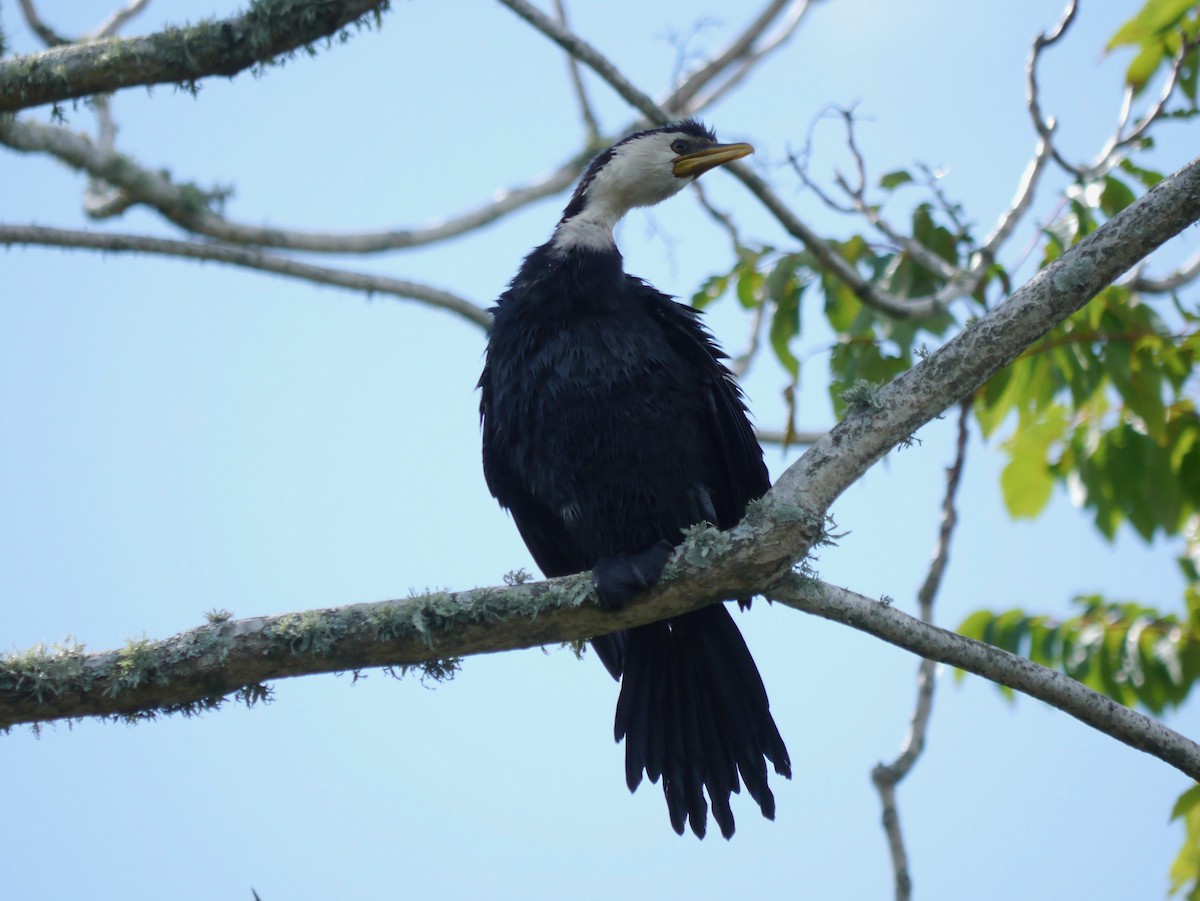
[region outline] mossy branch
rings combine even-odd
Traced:
[[[232,694],[251,698],[264,681],[295,676],[378,667],[420,666],[434,661],[582,639],[693,610],[763,583],[778,573],[779,561],[792,552],[762,535],[768,523],[740,527],[736,541],[708,526],[691,529],[670,580],[617,614],[596,606],[590,574],[457,592],[435,591],[404,599],[234,620],[224,613],[210,615],[209,623],[160,641],[135,639],[119,650],[88,653],[82,645],[38,646],[0,658],[0,727],[92,716],[137,718],[160,713],[192,713],[213,707]]]
[[[136,719],[163,713],[194,713],[213,708],[230,696],[251,702],[266,697],[265,680],[373,667],[445,666],[444,659],[576,640],[677,615],[764,584],[768,598],[866,632],[919,655],[971,671],[1049,703],[1110,736],[1155,756],[1200,782],[1200,745],[1066,676],[999,649],[938,628],[881,602],[789,572],[772,578],[765,575],[761,541],[769,524],[756,517],[724,536],[710,528],[691,529],[666,581],[617,614],[597,608],[589,575],[459,592],[435,592],[401,600],[239,620],[210,615],[210,623],[161,641],[133,640],[120,650],[87,654],[81,645],[31,649],[0,659],[0,727],[90,716]]]
[[[169,27],[153,35],[125,39],[117,38],[54,47],[41,52],[0,60],[0,112],[11,112],[48,103],[57,103],[134,86],[175,83],[191,86],[201,78],[217,75],[230,77],[249,68],[264,65],[329,37],[348,34],[347,28],[372,24],[389,5],[388,0],[252,0],[246,12],[223,20],[209,20],[184,27]]]

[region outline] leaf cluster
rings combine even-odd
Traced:
[[[1157,715],[1183,704],[1200,674],[1200,591],[1188,591],[1188,611],[1184,618],[1133,602],[1113,602],[1096,595],[1078,596],[1072,602],[1079,612],[1064,619],[1012,609],[999,613],[983,609],[972,614],[957,628],[961,634],[1021,655],[1043,665],[1063,671],[1084,684],[1131,707],[1140,706]]]
[[[1136,51],[1126,73],[1126,84],[1140,95],[1161,70],[1170,66],[1182,49],[1188,48],[1180,80],[1181,91],[1191,102],[1192,112],[1196,110],[1198,68],[1197,41],[1200,37],[1200,5],[1193,0],[1148,0],[1139,12],[1122,25],[1109,41],[1105,49],[1109,51],[1128,46]]]

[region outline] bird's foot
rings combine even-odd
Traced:
[[[645,550],[634,554],[624,554],[600,559],[593,568],[593,580],[600,603],[606,610],[615,611],[622,609],[638,594],[654,585],[659,579],[674,549],[666,540],[661,540]]]

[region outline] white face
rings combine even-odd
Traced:
[[[651,206],[673,196],[695,179],[687,177],[676,177],[673,172],[673,163],[679,155],[670,145],[680,137],[677,133],[654,133],[618,146],[612,159],[606,164],[587,189],[589,205],[599,203],[621,208],[622,212],[638,206]]]
[[[559,247],[586,247],[601,249],[613,246],[612,228],[631,208],[656,204],[676,194],[693,181],[694,177],[676,177],[672,167],[679,155],[670,145],[681,136],[675,132],[650,134],[618,145],[613,154],[585,189],[586,204],[583,211],[560,223],[552,241]]]

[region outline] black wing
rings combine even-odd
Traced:
[[[762,496],[771,487],[761,448],[749,419],[742,391],[722,361],[727,357],[701,322],[697,310],[671,300],[639,280],[630,278],[642,286],[642,290],[653,295],[652,308],[675,352],[684,359],[703,385],[707,414],[705,418],[707,477],[696,489],[707,492],[715,519],[711,520],[719,529],[730,529],[740,521],[749,502]]]

